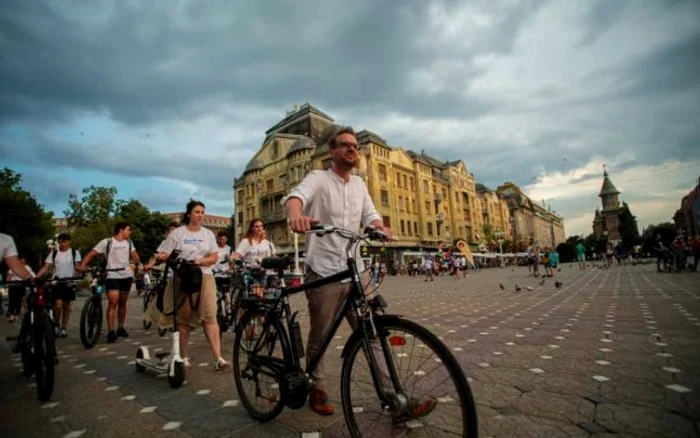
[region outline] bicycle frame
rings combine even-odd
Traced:
[[[374,312],[371,305],[364,315],[362,309],[368,302],[365,296],[356,261],[352,256],[351,247],[354,246],[352,240],[347,247],[347,269],[327,277],[317,279],[299,286],[284,288],[275,303],[266,309],[264,327],[280,323],[283,314],[287,327],[291,327],[294,319],[289,302],[289,297],[294,294],[351,279],[350,292],[336,311],[334,318],[327,331],[323,336],[319,347],[313,356],[309,358],[304,372],[308,377],[316,367],[326,351],[348,311],[352,310],[356,312],[358,325],[353,334],[359,333],[362,338],[364,351],[366,355],[376,391],[382,401],[393,405],[392,398],[388,396],[380,383],[377,360],[371,347],[371,339],[378,339],[382,343],[384,358],[388,366],[389,376],[396,390],[400,390],[401,386],[396,370],[394,359],[389,353],[389,347],[385,338],[379,336],[373,322]],[[284,371],[287,365],[295,365],[301,368],[300,359],[292,348],[292,364],[277,358],[260,356],[255,357],[253,362],[264,363],[271,369],[278,373]],[[283,349],[292,345],[290,335],[287,330],[281,340]],[[260,337],[252,351],[257,350],[264,338]],[[342,356],[346,355],[344,348]]]

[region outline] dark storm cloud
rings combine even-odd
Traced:
[[[617,0],[613,1],[603,0],[597,0],[592,3],[586,14],[583,15],[582,24],[585,30],[584,34],[579,42],[579,47],[591,44],[598,40],[602,35],[616,23],[628,5],[628,1],[624,0]]]
[[[226,160],[218,160],[206,155],[192,155],[172,154],[168,149],[152,149],[146,154],[142,148],[120,149],[110,144],[95,144],[88,147],[74,143],[57,141],[40,134],[31,135],[30,143],[21,148],[14,144],[0,140],[0,153],[5,159],[23,164],[40,168],[47,165],[70,168],[79,171],[86,169],[95,170],[135,177],[160,177],[192,182],[214,188],[232,188],[234,175],[239,175],[243,169],[241,163],[232,163]]]
[[[30,118],[58,121],[76,110],[106,111],[115,119],[138,125],[164,118],[186,118],[197,109],[195,103],[204,100],[239,104],[249,102],[278,108],[308,97],[324,107],[375,106],[378,110],[397,109],[418,115],[448,113],[471,117],[493,108],[493,103],[473,101],[467,106],[452,92],[444,92],[429,97],[406,94],[406,75],[441,58],[439,42],[420,34],[425,26],[431,2],[415,2],[409,6],[398,2],[355,2],[350,9],[335,1],[319,8],[317,2],[293,2],[228,4],[204,2],[181,7],[168,3],[146,8],[120,2],[94,2],[86,8],[53,7],[44,2],[6,1],[0,14],[3,56],[0,66],[0,121]],[[513,8],[504,10],[493,38],[458,54],[469,55],[483,51],[508,52],[521,25],[537,8],[538,2],[524,2]],[[462,82],[479,73],[472,69],[463,72]],[[448,13],[460,2],[444,5]],[[414,42],[421,37],[424,42],[420,47]],[[487,1],[484,8],[494,8]]]

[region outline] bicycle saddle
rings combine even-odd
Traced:
[[[261,262],[261,266],[266,269],[275,270],[283,270],[291,265],[291,260],[285,256],[280,258],[264,258]]]

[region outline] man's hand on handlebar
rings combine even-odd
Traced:
[[[388,227],[382,225],[380,226],[373,226],[367,227],[377,232],[377,234],[380,234],[381,240],[395,240],[393,231]]]
[[[304,233],[308,231],[315,225],[319,223],[319,221],[315,219],[301,215],[297,216],[289,217],[289,224],[292,230],[297,233]]]

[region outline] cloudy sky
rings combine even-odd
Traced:
[[[567,234],[590,233],[604,162],[642,226],[668,220],[700,175],[700,2],[695,0],[479,1],[278,1],[274,2],[164,1],[42,1],[4,0],[0,10],[0,163],[24,174],[25,184],[48,209],[60,215],[70,194],[90,185],[115,185],[121,198],[137,198],[154,210],[180,211],[190,196],[205,201],[209,213],[227,215],[232,212],[232,182],[260,146],[266,129],[281,119],[294,104],[309,102],[341,122],[377,132],[392,145],[425,152],[442,159],[462,158],[479,181],[493,188],[508,179],[520,184],[533,199],[545,200],[566,218]]]

